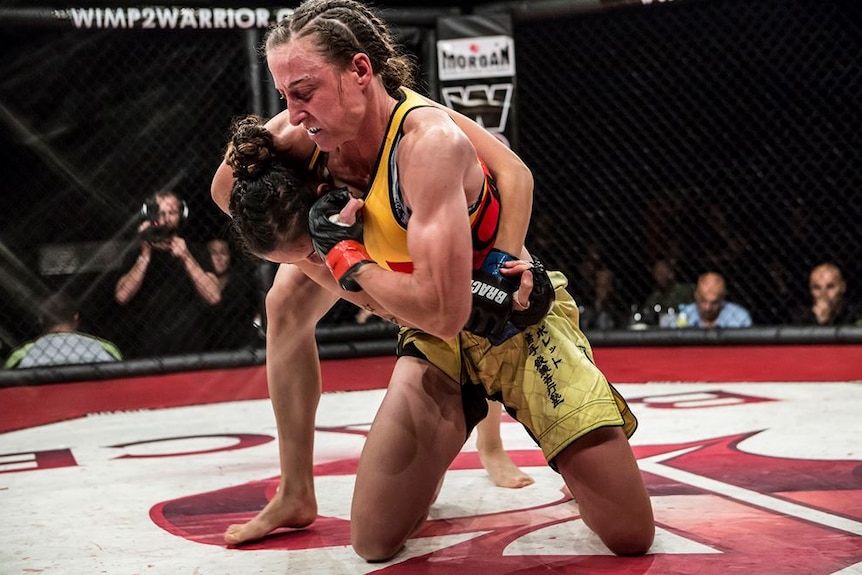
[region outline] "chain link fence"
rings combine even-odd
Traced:
[[[215,319],[193,293],[190,300],[172,309],[188,315],[168,319],[145,296],[121,306],[114,297],[115,286],[142,248],[138,231],[146,198],[158,190],[172,190],[180,196],[188,213],[178,231],[204,269],[213,270],[205,244],[214,239],[230,239],[225,219],[209,198],[209,182],[220,158],[231,116],[252,107],[245,36],[239,31],[178,32],[146,30],[54,30],[37,28],[2,30],[14,49],[2,64],[4,156],[10,169],[2,198],[4,265],[3,297],[1,307],[4,343],[13,345],[37,336],[55,320],[38,315],[40,300],[60,290],[79,304],[80,330],[114,341],[127,359],[141,357],[155,348],[167,354],[223,349],[223,344],[204,323]],[[260,296],[261,288],[253,264],[234,249],[232,280]],[[142,290],[169,289],[187,281],[181,268],[176,277],[148,277]],[[175,350],[157,344],[173,337],[178,321],[200,322],[193,337],[174,339]],[[247,327],[251,327],[257,310],[253,308]]]
[[[627,329],[635,310],[655,324],[647,298],[653,289],[652,262],[669,260],[680,283],[693,284],[701,272],[714,269],[726,276],[730,299],[749,308],[756,326],[792,324],[795,310],[808,304],[808,273],[814,264],[831,260],[843,269],[851,302],[859,299],[862,282],[862,7],[856,2],[836,0],[696,0],[645,7],[534,13],[527,7],[514,10],[518,92],[518,150],[536,176],[535,212],[528,243],[545,260],[569,274],[572,292],[586,308],[593,303],[597,277],[614,276],[609,322],[585,327]],[[255,49],[262,37],[261,29],[153,30],[99,30],[25,24],[6,19],[0,28],[5,56],[0,63],[0,125],[6,179],[0,201],[0,357],[41,334],[40,301],[61,290],[80,308],[78,329],[115,342],[126,359],[264,347],[262,303],[273,268],[245,256],[232,243],[225,218],[209,198],[209,184],[227,137],[231,117],[251,112],[272,116],[279,107]],[[182,321],[194,327],[165,348],[171,318],[116,302],[116,284],[139,256],[138,228],[145,199],[159,189],[178,192],[189,211],[180,232],[205,270],[214,268],[205,244],[215,239],[227,240],[232,256],[231,283],[245,305],[234,307],[236,329],[220,324],[206,304],[186,299],[197,310]],[[420,59],[425,87],[433,88],[433,18],[399,23],[403,39]],[[355,325],[355,310],[339,304],[322,325]],[[153,279],[164,286],[180,281],[170,276]]]
[[[729,299],[748,307],[756,325],[788,324],[809,304],[808,275],[813,266],[829,260],[840,266],[848,283],[847,300],[858,301],[862,292],[862,131],[862,5],[853,2],[808,0],[766,1],[716,0],[526,21],[517,25],[521,152],[537,176],[534,241],[555,264],[569,271],[579,301],[590,302],[594,270],[607,267],[614,275],[619,309],[614,325],[623,328],[633,307],[639,310],[653,289],[652,263],[663,257],[675,265],[677,280],[693,285],[700,273],[712,270],[725,275]]]

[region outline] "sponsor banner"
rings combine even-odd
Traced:
[[[7,10],[0,13],[0,24],[14,23],[18,25],[47,25],[68,26],[79,29],[142,29],[195,30],[268,28],[292,13],[294,8],[235,7],[229,8],[211,7],[193,8],[189,7],[148,5],[136,7],[73,7],[61,9],[47,9],[24,11]]]
[[[511,37],[502,35],[494,36],[445,40],[439,40],[437,46],[439,76],[442,81],[482,78],[509,77],[515,76],[514,42]]]
[[[515,45],[513,40],[511,19],[508,14],[493,14],[439,18],[437,23],[438,35],[437,46],[438,76],[440,88],[440,101],[446,105],[473,119],[509,145],[514,142]]]

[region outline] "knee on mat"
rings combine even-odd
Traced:
[[[610,551],[619,556],[636,556],[646,554],[649,550],[653,543],[655,534],[655,528],[653,524],[640,528],[633,528],[609,535],[603,538],[603,541]]]
[[[397,554],[403,547],[403,541],[386,541],[380,537],[370,536],[365,536],[354,534],[352,537],[352,546],[357,555],[369,563],[373,563],[387,561]]]

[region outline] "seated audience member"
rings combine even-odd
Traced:
[[[207,242],[207,248],[212,261],[212,267],[221,289],[221,301],[214,306],[207,308],[204,327],[209,336],[207,350],[212,351],[248,348],[258,341],[258,332],[255,323],[259,322],[262,299],[262,292],[258,287],[257,274],[241,265],[233,255],[230,243],[223,239],[216,238]]]
[[[671,309],[679,310],[682,305],[693,301],[694,297],[693,285],[686,283],[676,282],[674,266],[667,259],[659,259],[654,262],[652,269],[652,275],[654,282],[654,289],[643,302],[642,310],[652,319],[651,323],[658,323],[658,316]]]
[[[604,258],[602,246],[597,241],[592,240],[583,248],[581,260],[574,266],[570,283],[572,287],[574,297],[579,304],[591,300],[594,296],[596,288],[597,273],[599,270],[607,268]]]
[[[847,285],[840,269],[837,265],[827,262],[818,265],[811,270],[809,277],[809,289],[812,302],[810,306],[806,306],[796,311],[793,317],[793,323],[801,325],[824,325],[828,326],[843,325],[862,325],[862,310],[859,305],[848,302],[846,298]]]
[[[141,223],[138,230],[139,250],[131,250],[123,263],[121,275],[115,285],[114,299],[124,311],[123,324],[123,348],[128,357],[153,357],[203,351],[208,334],[201,328],[206,308],[217,304],[221,298],[219,283],[212,271],[212,262],[204,246],[186,240],[183,236],[183,224],[188,209],[177,193],[166,190],[155,193],[147,203],[148,209],[147,220]]]
[[[13,350],[5,364],[5,368],[22,368],[107,362],[121,360],[122,356],[115,344],[104,339],[78,331],[80,317],[78,309],[72,301],[60,292],[47,298],[39,308],[39,322],[43,333],[37,338]]]
[[[614,273],[610,269],[604,268],[595,270],[592,293],[588,294],[580,308],[580,329],[621,329],[625,327],[627,319],[627,308],[619,297],[616,290]]]
[[[743,328],[752,326],[752,319],[749,311],[739,304],[726,301],[727,293],[725,279],[721,274],[714,272],[708,272],[699,276],[694,295],[694,303],[685,304],[680,307],[676,320],[670,327],[675,328],[687,327],[708,329],[717,328]]]
[[[788,302],[800,302],[807,292],[795,289],[788,269],[778,254],[771,254],[766,257],[760,272],[765,286],[760,288],[758,309],[753,310],[755,319],[758,324],[777,325],[788,323]]]

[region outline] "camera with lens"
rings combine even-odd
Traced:
[[[151,243],[158,243],[169,239],[176,234],[177,230],[169,226],[159,225],[157,218],[156,220],[150,220],[151,226],[141,231],[139,235],[141,239]]]

